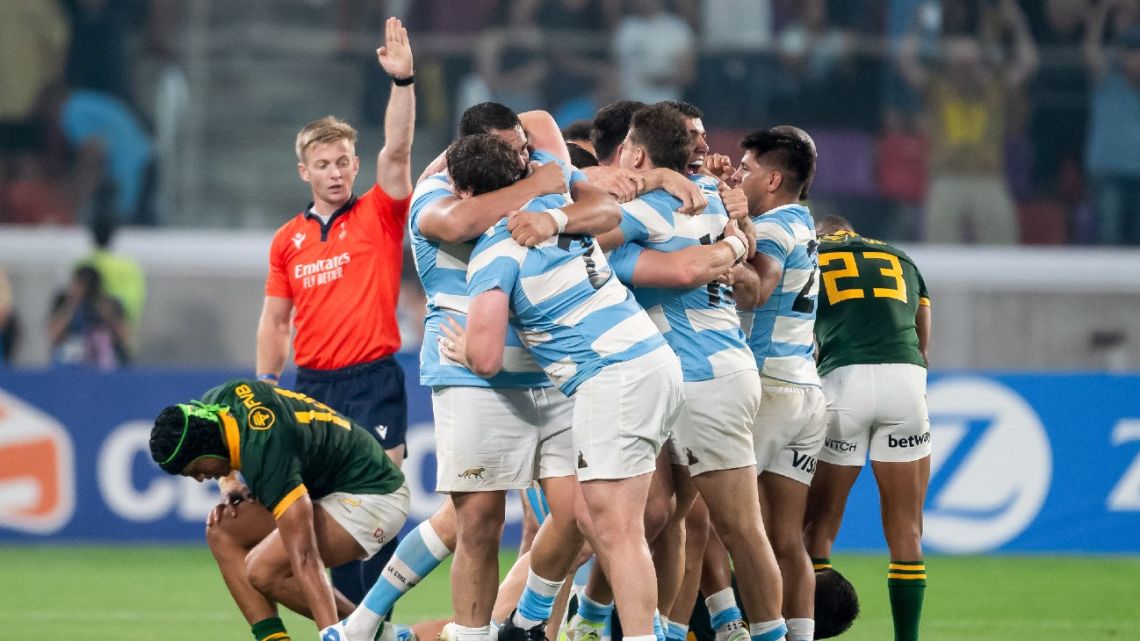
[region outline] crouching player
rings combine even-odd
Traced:
[[[221,501],[207,519],[207,541],[230,592],[258,641],[284,641],[290,638],[277,612],[278,603],[313,619],[325,638],[339,639],[338,620],[352,611],[354,605],[332,589],[324,576],[324,568],[371,557],[402,528],[409,506],[409,491],[403,475],[372,436],[352,421],[303,394],[255,381],[235,380],[207,391],[202,400],[168,406],[157,416],[150,438],[151,456],[165,472],[197,479],[220,479]]]

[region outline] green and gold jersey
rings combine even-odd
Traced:
[[[818,372],[821,376],[838,367],[855,364],[907,363],[925,366],[918,345],[915,318],[920,305],[929,305],[928,291],[919,270],[905,253],[885,243],[843,231],[820,238],[818,253],[821,284],[815,332],[819,348]]]
[[[256,381],[238,379],[206,391],[202,400],[206,403],[226,405],[231,409],[221,415],[232,467],[240,472],[256,498],[278,517],[299,498],[307,493],[315,500],[334,492],[346,492],[368,494],[386,494],[398,490],[405,480],[402,472],[392,463],[379,443],[361,427],[325,405],[300,393]]]

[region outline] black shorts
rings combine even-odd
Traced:
[[[388,450],[406,444],[407,418],[407,402],[403,370],[392,356],[378,360],[333,370],[317,370],[305,368],[298,368],[296,380],[296,390],[329,406],[365,428]]]

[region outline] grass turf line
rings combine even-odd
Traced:
[[[78,641],[148,641],[249,640],[249,628],[232,602],[205,547],[0,547],[0,637],[31,640],[66,639]],[[1047,638],[1076,633],[1088,637],[1128,639],[1140,628],[1140,580],[1140,557],[1012,556],[964,557],[928,556],[929,581],[922,625],[923,641],[1000,641]],[[891,624],[885,583],[886,555],[836,555],[834,565],[855,583],[864,611],[851,630],[840,638],[851,641],[891,639]],[[396,621],[407,623],[450,615],[449,562],[423,581],[396,606]],[[316,638],[312,622],[287,612],[283,618],[296,639]],[[501,555],[502,573],[513,563],[513,552]]]

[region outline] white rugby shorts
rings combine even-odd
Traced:
[[[626,479],[654,471],[656,458],[680,414],[683,397],[683,381],[680,362],[670,348],[664,346],[632,360],[607,366],[579,386],[574,395],[573,443],[576,469],[579,481]]]
[[[316,501],[330,516],[362,546],[366,553],[366,558],[371,558],[389,541],[397,535],[404,524],[410,505],[410,492],[406,481],[400,488],[390,494],[363,494],[340,492],[334,492]]]
[[[741,468],[756,464],[752,430],[756,415],[761,405],[761,384],[757,370],[751,369],[708,380],[684,383],[685,398],[680,417],[674,427],[672,438],[677,455],[672,462],[688,466],[691,477],[707,472]]]
[[[761,376],[762,398],[753,431],[756,455],[757,472],[769,472],[782,475],[810,486],[815,469],[817,458],[824,439],[826,405],[820,388],[814,386],[794,385]]]
[[[822,383],[827,402],[827,424],[824,445],[820,453],[820,460],[836,465],[863,466],[869,454],[872,460],[884,462],[910,462],[929,456],[932,450],[929,416],[926,398],[926,369],[915,364],[888,363],[884,364],[857,364],[837,368],[823,377]]]
[[[433,388],[432,398],[437,454],[437,493],[510,490],[527,488],[533,480],[574,475],[571,428],[573,419],[573,402],[555,388],[485,388],[456,386]]]

